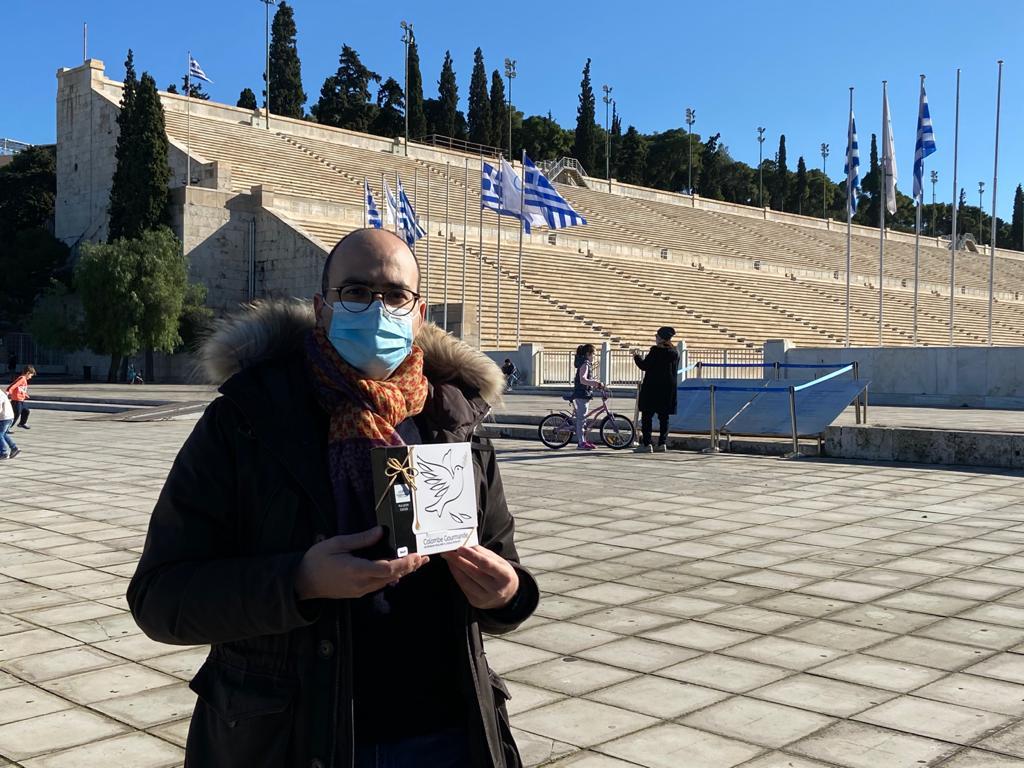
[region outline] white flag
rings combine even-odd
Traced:
[[[884,177],[884,185],[887,211],[891,214],[895,214],[897,210],[896,188],[897,174],[894,143],[887,94],[887,87],[883,85],[883,140],[881,164]]]
[[[389,228],[397,226],[398,220],[398,202],[387,183],[386,179],[382,178],[382,184],[385,200],[385,219],[386,223]]]
[[[530,233],[532,226],[544,226],[548,223],[542,214],[528,206],[523,199],[523,185],[522,180],[509,162],[502,157],[501,162],[502,202],[503,208],[518,218],[521,210],[526,232]]]

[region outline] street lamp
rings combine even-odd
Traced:
[[[269,52],[269,10],[270,6],[276,4],[276,0],[261,0],[265,5],[265,50],[266,54],[265,63],[265,74],[264,105],[265,119],[266,123],[265,127],[269,131],[269,105],[270,91],[269,68],[270,61]]]
[[[983,180],[978,182],[979,204],[979,235],[978,244],[983,246],[984,230],[984,225],[983,202],[984,184]]]
[[[408,89],[409,69],[409,47],[414,38],[413,35],[413,24],[402,20],[400,25],[403,32],[401,40],[404,44],[405,56],[404,70],[405,74],[404,78],[405,84],[404,83],[405,106],[404,112],[405,144],[405,155],[408,156],[409,131],[409,93]]]
[[[822,143],[820,148],[823,161],[823,219],[827,219],[826,190],[827,177],[826,170],[826,161],[829,154],[829,144],[825,143]]]
[[[606,176],[608,183],[609,192],[611,192],[610,163],[610,139],[609,116],[609,107],[612,101],[610,94],[613,88],[605,84],[602,86],[603,94],[603,99],[606,109]]]
[[[930,180],[933,188],[932,193],[932,204],[933,208],[932,212],[931,235],[934,236],[936,231],[936,186],[938,179],[938,175],[937,171],[933,169],[930,173]]]
[[[764,135],[765,131],[765,127],[758,127],[759,157],[759,205],[763,210],[763,144],[765,140]]]
[[[688,127],[688,140],[689,144],[688,159],[688,191],[691,196],[693,195],[692,178],[692,126],[695,122],[695,110],[687,106],[685,114],[685,121]]]
[[[508,148],[510,159],[512,155],[512,80],[517,76],[516,67],[516,59],[505,58],[504,62],[505,70],[505,75],[508,80]]]

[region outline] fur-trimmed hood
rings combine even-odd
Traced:
[[[295,350],[314,323],[314,315],[310,302],[271,300],[255,302],[219,321],[201,346],[198,357],[198,375],[209,383],[220,385],[235,374],[254,365],[284,356]],[[493,407],[501,403],[505,382],[499,366],[480,352],[430,322],[422,327],[414,342],[424,351],[424,370],[432,384],[461,383],[479,391],[480,397]]]

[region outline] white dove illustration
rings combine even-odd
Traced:
[[[417,457],[417,479],[425,484],[435,499],[424,510],[433,514],[440,518],[449,504],[461,497],[465,485],[464,465],[460,464],[453,467],[452,449],[448,449],[440,463],[432,463]],[[455,523],[466,523],[470,517],[467,513],[448,512]]]

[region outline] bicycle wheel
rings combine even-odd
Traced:
[[[568,444],[575,434],[575,429],[569,414],[562,412],[551,414],[544,418],[538,428],[538,435],[541,441],[549,448],[556,449],[563,447]]]
[[[635,427],[630,419],[620,414],[610,413],[600,423],[600,436],[605,445],[613,449],[625,449],[631,445],[635,436]]]

